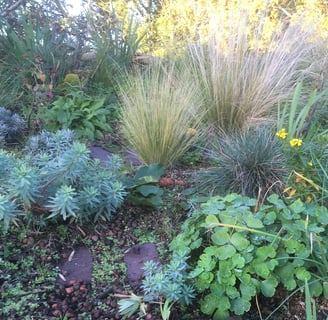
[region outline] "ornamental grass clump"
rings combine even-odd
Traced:
[[[216,28],[210,32],[207,43],[190,45],[186,53],[185,62],[190,70],[190,74],[194,81],[198,85],[203,98],[207,124],[225,132],[239,131],[252,125],[267,122],[280,101],[284,101],[292,95],[297,81],[309,72],[312,63],[311,55],[316,43],[311,37],[312,29],[304,31],[295,23],[284,30],[280,30],[264,48],[261,41],[262,33],[261,29],[254,31],[255,36],[249,36],[249,28],[248,21],[239,17],[238,21],[232,18],[228,26],[224,28],[224,21],[220,24],[221,28]]]
[[[166,66],[164,64],[152,65],[150,69],[137,72],[133,75],[128,75],[126,83],[120,85],[121,98],[123,103],[122,110],[122,132],[130,147],[135,150],[141,160],[146,164],[159,163],[165,165],[169,165],[173,163],[189,148],[198,135],[201,118],[200,105],[195,84],[189,82],[183,76],[183,71],[178,72],[173,64]]]
[[[262,127],[257,129],[250,129],[228,136],[218,136],[212,140],[212,143],[205,152],[214,166],[203,170],[198,178],[200,179],[200,187],[213,193],[225,194],[229,192],[235,192],[245,196],[255,197],[263,200],[268,194],[275,193],[281,194],[283,190],[288,173],[285,159],[282,147],[275,134],[266,128]]]

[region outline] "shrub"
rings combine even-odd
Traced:
[[[226,30],[220,23],[221,29],[212,30],[205,45],[201,44],[189,45],[185,59],[185,63],[191,71],[191,76],[199,87],[203,100],[203,106],[206,112],[205,121],[210,125],[225,132],[239,131],[252,125],[265,122],[279,102],[288,99],[293,92],[297,80],[304,76],[306,70],[311,64],[311,54],[316,44],[312,37],[310,27],[306,33],[296,24],[291,25],[284,31],[278,31],[266,48],[261,47],[261,39],[262,33],[260,27],[255,32],[255,37],[251,44],[247,33],[248,27],[247,19],[239,17],[238,21],[233,19]]]
[[[148,206],[152,207],[159,208],[163,205],[163,201],[162,197],[164,192],[163,190],[159,185],[159,178],[163,175],[165,171],[165,167],[161,165],[157,164],[152,164],[148,166],[143,166],[138,169],[133,177],[127,177],[124,182],[129,193],[127,199],[138,205]]]
[[[230,194],[225,197],[213,197],[203,204],[184,222],[181,233],[174,238],[170,245],[170,249],[174,252],[182,250],[188,250],[186,254],[191,257],[186,262],[192,267],[188,275],[199,294],[199,303],[202,312],[214,319],[226,319],[231,313],[241,315],[247,312],[251,306],[251,300],[260,293],[266,297],[273,297],[279,284],[283,285],[287,290],[291,291],[303,286],[305,281],[309,283],[311,295],[316,296],[323,294],[327,297],[326,280],[328,275],[327,248],[324,244],[327,240],[328,209],[324,207],[320,207],[313,204],[305,204],[299,200],[289,203],[284,202],[276,195],[268,196],[268,204],[263,206],[255,213],[256,200],[235,194]]]
[[[40,134],[30,137],[27,142],[24,151],[34,160],[36,165],[45,154],[51,158],[57,158],[63,153],[70,148],[75,139],[75,136],[72,130],[66,129],[64,130],[59,130],[54,133],[46,131],[42,131]]]
[[[69,129],[73,130],[78,138],[85,138],[90,140],[94,140],[97,138],[102,137],[104,133],[112,131],[108,123],[110,112],[104,105],[106,98],[89,97],[80,92],[73,92],[73,91],[65,96],[61,96],[54,101],[52,107],[46,111],[42,117],[46,124],[47,130],[54,131],[60,129]]]
[[[3,107],[0,107],[0,144],[2,140],[3,141],[6,142],[14,140],[21,137],[22,136],[26,126],[26,124],[25,120],[16,113],[14,113],[11,111]]]
[[[39,3],[35,3],[32,9],[26,8],[19,13],[19,18],[15,19],[8,19],[3,26],[0,44],[1,59],[0,66],[1,71],[0,76],[0,103],[13,106],[13,104],[18,105],[30,104],[32,99],[43,95],[49,93],[70,69],[74,69],[79,60],[77,56],[79,52],[79,41],[83,42],[80,34],[74,33],[76,30],[73,21],[67,29],[64,24],[58,25],[60,17],[53,12],[53,7],[50,15]]]
[[[137,153],[140,159],[146,164],[159,163],[165,165],[170,165],[184,153],[191,145],[195,138],[195,132],[199,132],[199,125],[201,117],[199,113],[199,104],[194,85],[183,79],[177,72],[174,65],[166,66],[160,64],[144,71],[140,71],[133,75],[128,76],[126,83],[121,85],[120,91],[123,104],[122,109],[122,132],[128,143]]]
[[[10,219],[17,219],[20,215],[33,219],[34,215],[36,223],[44,222],[44,218],[56,221],[69,219],[83,222],[91,220],[95,221],[102,217],[110,221],[112,214],[122,204],[125,194],[124,187],[120,180],[120,171],[121,161],[116,154],[103,163],[96,159],[91,159],[89,150],[86,145],[75,141],[71,141],[71,132],[65,131],[56,134],[44,133],[39,137],[33,137],[26,147],[27,155],[21,159],[17,159],[14,155],[1,151],[0,156],[1,169],[0,184],[1,203],[0,208],[0,219],[4,221],[6,229]],[[37,145],[42,147],[38,150]]]
[[[224,193],[235,192],[247,196],[264,199],[269,193],[281,193],[284,187],[288,172],[286,166],[287,165],[283,153],[283,149],[273,133],[264,127],[257,129],[248,129],[241,133],[236,133],[230,136],[215,136],[206,152],[213,166],[200,172],[197,180],[201,189]]]

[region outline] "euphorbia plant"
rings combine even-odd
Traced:
[[[76,220],[80,222],[99,219],[100,216],[108,220],[123,201],[126,194],[124,186],[120,179],[120,171],[121,161],[119,157],[114,155],[102,164],[99,160],[90,158],[90,151],[86,145],[73,140],[71,131],[62,131],[54,134],[44,132],[37,137],[33,137],[27,145],[25,150],[27,154],[21,159],[0,150],[0,221],[3,220],[6,231],[11,220],[27,217],[37,217],[34,222],[39,223],[45,218],[58,222],[62,219]]]

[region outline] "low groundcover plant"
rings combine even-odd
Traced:
[[[252,299],[259,294],[269,297],[273,297],[278,286],[282,285],[289,291],[296,290],[308,281],[311,296],[328,295],[326,282],[328,275],[327,249],[324,244],[328,239],[327,235],[328,213],[327,208],[297,200],[291,203],[285,202],[276,195],[271,195],[267,200],[269,204],[261,206],[255,213],[256,200],[235,194],[230,194],[224,197],[213,197],[203,204],[184,222],[181,233],[174,238],[170,245],[170,249],[174,252],[182,250],[188,250],[186,254],[190,257],[187,262],[191,267],[188,274],[198,293],[201,311],[214,319],[226,319],[230,314],[242,315],[250,310]]]

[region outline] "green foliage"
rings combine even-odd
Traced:
[[[287,127],[287,139],[290,140],[294,138],[301,138],[305,132],[309,130],[310,123],[305,122],[310,121],[309,116],[314,108],[316,103],[327,93],[324,91],[319,94],[318,95],[316,90],[313,91],[305,105],[304,106],[301,100],[301,94],[303,87],[303,83],[301,82],[297,84],[291,103],[289,105],[289,102],[285,103],[281,111],[278,107],[278,122],[277,129],[280,130]]]
[[[162,266],[158,263],[151,261],[146,262],[144,266],[145,273],[145,277],[142,282],[142,288],[144,292],[144,297],[145,301],[158,301],[160,297],[162,297],[171,302],[179,302],[180,304],[189,305],[194,297],[194,289],[188,282],[187,270],[189,269],[187,262],[188,257],[186,256],[185,251],[176,251],[167,265]]]
[[[71,37],[69,29],[64,26],[59,17],[51,16],[47,16],[46,10],[42,10],[39,4],[35,3],[32,7],[33,13],[26,7],[17,20],[11,20],[9,17],[3,27],[0,44],[1,59],[0,64],[1,73],[0,78],[0,102],[9,106],[20,105],[22,100],[26,103],[37,100],[45,93],[49,93],[59,80],[60,81],[67,72],[76,65],[79,44],[76,40],[76,35]],[[71,31],[75,28],[71,24]]]
[[[10,222],[15,220],[16,222],[19,211],[16,205],[8,195],[0,194],[0,221],[3,221],[4,231],[8,230]]]
[[[321,132],[317,131],[312,132],[312,127],[310,127],[310,131],[303,142],[301,139],[301,146],[291,146],[291,141],[281,139],[281,141],[287,161],[290,172],[287,182],[288,187],[284,190],[285,194],[288,198],[299,199],[309,202],[314,202],[321,205],[327,206],[328,202],[328,152],[327,135],[326,131]]]
[[[268,204],[260,207],[259,211],[254,213],[253,210],[256,205],[256,200],[235,194],[230,194],[225,197],[212,197],[197,210],[184,222],[181,233],[174,238],[169,247],[173,251],[186,250],[190,258],[187,262],[191,267],[189,275],[201,297],[199,301],[201,311],[215,319],[225,319],[231,314],[241,315],[250,310],[252,300],[259,292],[266,297],[271,297],[275,294],[276,288],[280,284],[290,291],[294,290],[306,281],[310,284],[313,279],[322,279],[311,283],[310,290],[312,296],[318,296],[324,293],[324,283],[327,279],[328,273],[328,264],[326,260],[327,248],[322,245],[327,239],[328,209],[310,204],[306,204],[298,200],[289,204],[280,199],[277,195],[272,195],[267,199]]]
[[[248,129],[241,133],[236,133],[230,136],[218,136],[211,138],[212,141],[207,150],[207,154],[213,166],[202,171],[198,177],[200,188],[214,192],[226,193],[231,192],[236,192],[246,196],[264,199],[269,193],[281,193],[284,187],[287,176],[287,163],[283,154],[283,149],[278,140],[268,128],[263,127],[256,129]]]
[[[73,134],[67,130],[56,134],[43,133],[38,137],[33,137],[26,147],[27,155],[21,159],[17,159],[13,156],[1,150],[0,157],[2,174],[0,178],[0,193],[1,197],[0,216],[7,230],[10,220],[17,219],[21,215],[25,218],[38,213],[38,220],[42,221],[42,217],[55,221],[70,219],[81,222],[93,220],[98,220],[101,216],[110,221],[112,214],[121,204],[125,195],[124,187],[120,180],[120,171],[121,161],[115,154],[104,163],[90,158],[90,152],[86,145],[71,140]]]
[[[126,187],[129,192],[128,199],[137,204],[142,205],[154,207],[158,208],[162,206],[163,202],[162,198],[163,192],[159,185],[159,178],[164,174],[165,168],[163,165],[157,164],[150,164],[152,165],[140,167],[136,172],[134,177],[127,177],[125,183]]]
[[[16,113],[14,113],[6,108],[0,107],[0,143],[8,141],[16,140],[18,138],[22,136],[26,126],[26,124],[25,120]]]
[[[51,158],[58,158],[64,152],[70,148],[75,139],[75,136],[72,130],[66,129],[68,130],[59,130],[54,133],[46,131],[42,131],[40,134],[30,137],[24,149],[24,150],[29,156],[33,158],[36,163],[41,162],[43,157],[47,156]]]
[[[63,86],[71,89],[78,88],[80,89],[81,87],[81,82],[78,74],[70,73],[68,74],[66,74],[64,79],[63,82]]]
[[[133,16],[127,17],[120,21],[113,10],[112,14],[105,19],[99,15],[95,15],[90,12],[88,18],[91,35],[91,40],[95,49],[95,59],[92,73],[90,77],[94,82],[101,83],[106,86],[113,86],[116,82],[118,77],[122,76],[123,73],[131,67],[135,55],[142,43],[143,36],[138,35],[138,24]]]
[[[78,138],[85,138],[90,140],[94,140],[99,137],[102,137],[104,133],[112,131],[108,123],[110,113],[104,105],[105,97],[102,98],[90,97],[78,92],[72,92],[68,95],[58,97],[53,103],[51,109],[48,109],[42,117],[46,123],[47,129],[53,131],[59,129],[69,129],[73,130]]]
[[[131,296],[120,297],[123,298],[118,301],[119,309],[120,314],[124,317],[121,319],[126,319],[132,316],[139,310],[139,315],[142,316],[146,315],[146,307],[142,296],[138,296],[132,293],[131,292]]]
[[[132,149],[136,151],[139,157],[145,164],[158,163],[165,165],[171,165],[183,154],[189,149],[199,132],[199,127],[202,116],[199,112],[200,105],[194,85],[187,81],[183,76],[183,71],[179,72],[174,64],[167,66],[163,64],[158,64],[144,71],[137,72],[135,75],[129,75],[126,82],[120,86],[122,102],[122,132]]]
[[[134,314],[139,310],[139,314],[145,314],[145,303],[158,303],[160,300],[165,299],[165,303],[160,304],[160,311],[163,319],[169,319],[170,313],[173,303],[177,302],[183,305],[189,305],[194,297],[194,288],[190,285],[187,272],[189,268],[187,261],[188,258],[185,251],[176,251],[167,265],[163,266],[159,263],[151,260],[144,263],[144,278],[142,281],[143,296],[137,296],[133,293],[129,296],[121,296],[122,299],[118,301],[120,313],[125,318]]]
[[[306,320],[316,320],[317,318],[317,314],[315,301],[312,302],[310,293],[308,281],[306,279],[305,281],[305,297],[306,315]]]

